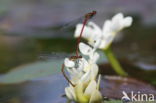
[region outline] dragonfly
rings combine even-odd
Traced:
[[[92,12],[86,14],[85,17],[84,22],[83,20],[83,25],[81,30],[80,35],[77,40],[76,54],[76,56],[73,56],[69,57],[69,59],[74,61],[80,58],[82,58],[82,56],[79,56],[79,49],[78,51],[80,41],[82,36],[82,34],[84,30],[85,25],[86,25],[88,20],[92,18],[96,13],[96,11],[92,11]],[[74,87],[77,86],[71,82],[67,76],[64,71],[65,66],[66,65],[62,64],[62,69],[61,70],[63,75],[68,82]]]
[[[83,23],[82,21],[83,24],[80,34],[77,40],[76,51],[76,52],[75,56],[69,56],[71,57],[68,56],[70,60],[74,61],[83,57],[79,55],[79,49],[78,51],[79,47],[79,44],[81,40],[82,35],[84,30],[84,28],[88,21],[89,20],[95,16],[97,12],[95,11],[91,11],[93,12],[90,12],[84,15],[83,18]],[[64,77],[74,88],[75,84],[72,83],[67,76],[64,71],[65,66],[63,63],[62,66],[61,70]],[[65,27],[64,27],[60,30],[67,29],[67,27],[71,26],[72,22],[71,24],[66,24]],[[62,56],[58,55],[57,58]],[[45,56],[41,56],[42,58]],[[81,17],[80,19],[82,19]]]

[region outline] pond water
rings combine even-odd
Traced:
[[[34,80],[23,83],[18,84],[14,85],[8,85],[3,88],[3,91],[1,87],[1,92],[2,91],[1,94],[1,98],[0,103],[2,102],[7,103],[66,103],[66,99],[67,98],[63,97],[64,93],[64,89],[67,84],[62,75],[59,74],[59,75],[48,77],[43,78],[39,78]],[[10,88],[9,90],[4,88]],[[4,93],[7,92],[7,94]]]

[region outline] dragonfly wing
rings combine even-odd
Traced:
[[[52,60],[59,59],[63,59],[67,57],[70,57],[71,55],[72,54],[62,53],[52,52],[54,53],[46,54],[47,53],[40,54],[39,59],[40,60]]]

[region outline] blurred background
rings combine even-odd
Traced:
[[[62,62],[64,58],[69,56],[75,52],[76,44],[76,40],[73,36],[76,23],[82,23],[83,15],[96,9],[97,14],[92,20],[101,27],[106,19],[111,19],[111,17],[117,13],[122,12],[126,16],[132,16],[134,19],[133,25],[129,28],[126,28],[116,39],[112,46],[113,50],[120,61],[125,70],[131,75],[129,76],[145,81],[152,86],[156,86],[156,0],[86,0],[15,0],[0,0],[0,103],[65,103],[66,99],[61,96],[64,95],[64,88],[67,84],[60,71]],[[104,75],[115,75],[110,66],[108,62],[104,59],[99,62],[100,68],[100,73]]]

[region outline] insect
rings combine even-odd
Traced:
[[[86,14],[84,19],[82,28],[80,34],[80,35],[77,40],[76,54],[76,56],[73,56],[69,57],[69,59],[74,61],[78,59],[82,58],[82,56],[79,56],[79,49],[78,51],[80,41],[82,36],[82,34],[84,30],[85,25],[86,25],[88,20],[92,18],[96,13],[96,11],[92,11],[92,12]],[[64,70],[65,66],[66,65],[62,64],[62,69],[61,70],[63,75],[68,82],[74,87],[77,86],[71,82],[68,77],[65,73]]]

